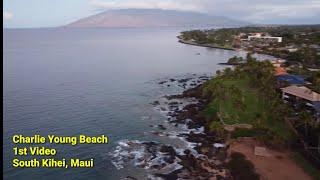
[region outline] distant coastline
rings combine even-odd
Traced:
[[[238,49],[226,47],[210,44],[200,44],[193,41],[190,41],[182,39],[180,36],[177,36],[178,40],[179,38],[178,42],[185,44],[196,46],[203,47],[213,48],[227,50],[235,51]]]

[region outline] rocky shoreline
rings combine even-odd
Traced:
[[[188,145],[184,148],[178,148],[171,145],[163,144],[156,142],[125,141],[120,143],[116,150],[113,154],[113,158],[115,166],[121,168],[123,163],[131,161],[138,167],[148,169],[151,174],[147,179],[163,179],[167,180],[182,179],[197,179],[201,180],[214,179],[230,179],[230,174],[226,167],[225,162],[227,155],[224,139],[213,132],[209,128],[205,117],[202,112],[210,101],[210,97],[203,97],[202,92],[203,84],[211,78],[207,76],[199,76],[194,78],[170,79],[158,82],[159,85],[166,87],[172,86],[172,83],[184,89],[183,93],[174,95],[167,95],[151,103],[154,108],[166,116],[167,120],[168,126],[181,127],[182,131],[167,132],[167,127],[162,124],[150,126],[158,130],[150,132],[154,135],[180,139]],[[131,175],[128,179],[132,179]]]
[[[192,88],[185,90],[182,94],[166,96],[167,99],[170,100],[169,106],[173,111],[168,112],[169,122],[175,124],[185,124],[190,131],[191,132],[180,135],[185,137],[187,141],[196,144],[193,148],[200,156],[197,157],[190,153],[188,149],[184,151],[184,155],[178,157],[183,160],[181,161],[182,168],[166,175],[160,174],[155,174],[166,179],[229,179],[230,177],[227,172],[224,162],[226,158],[226,147],[224,147],[224,139],[220,137],[209,129],[206,119],[202,112],[210,101],[210,98],[202,96],[203,82],[201,83]],[[173,100],[187,99],[192,98],[196,100],[196,103],[192,103],[185,106],[181,109],[175,109],[178,103]],[[193,130],[203,128],[201,133],[194,132]],[[202,78],[207,80],[210,78],[204,77],[199,77]]]

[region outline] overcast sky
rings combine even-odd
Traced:
[[[112,9],[137,8],[155,8],[175,10],[183,10],[207,13],[214,15],[224,16],[235,19],[248,21],[253,23],[270,24],[320,24],[320,0],[23,0],[3,0],[3,15],[5,27],[51,27],[64,25],[80,18],[95,14],[105,10]]]

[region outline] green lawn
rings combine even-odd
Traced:
[[[212,117],[220,106],[220,114],[222,114],[222,118],[225,124],[233,124],[237,123],[242,124],[244,123],[253,125],[254,127],[260,120],[260,126],[264,127],[285,138],[290,136],[290,132],[285,124],[283,120],[275,120],[269,117],[267,113],[268,107],[264,107],[263,101],[259,97],[258,90],[254,89],[249,86],[249,79],[227,79],[223,81],[224,86],[228,87],[235,86],[241,90],[244,98],[245,109],[243,110],[235,107],[232,103],[233,99],[225,101],[219,105],[217,102],[211,102],[204,112],[207,117]],[[263,115],[266,118],[262,118]]]
[[[243,111],[240,109],[236,109],[233,104],[231,100],[223,102],[225,103],[220,104],[220,111],[223,116],[223,119],[226,124],[242,123],[246,123],[251,124],[256,121],[257,114],[261,114],[263,111],[263,107],[262,103],[259,99],[256,90],[252,89],[249,88],[248,81],[247,79],[243,79],[239,80],[227,80],[223,81],[223,84],[228,87],[232,86],[233,85],[237,87],[242,91],[244,98],[245,110]],[[209,116],[210,116],[218,109],[218,105],[216,102],[212,102],[209,106],[205,111],[205,113]]]

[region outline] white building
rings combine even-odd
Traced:
[[[266,40],[274,40],[279,43],[282,42],[282,37],[277,37],[267,36],[263,36],[261,35],[263,34],[259,33],[254,34],[256,35],[248,36],[248,40],[250,41],[259,39]]]

